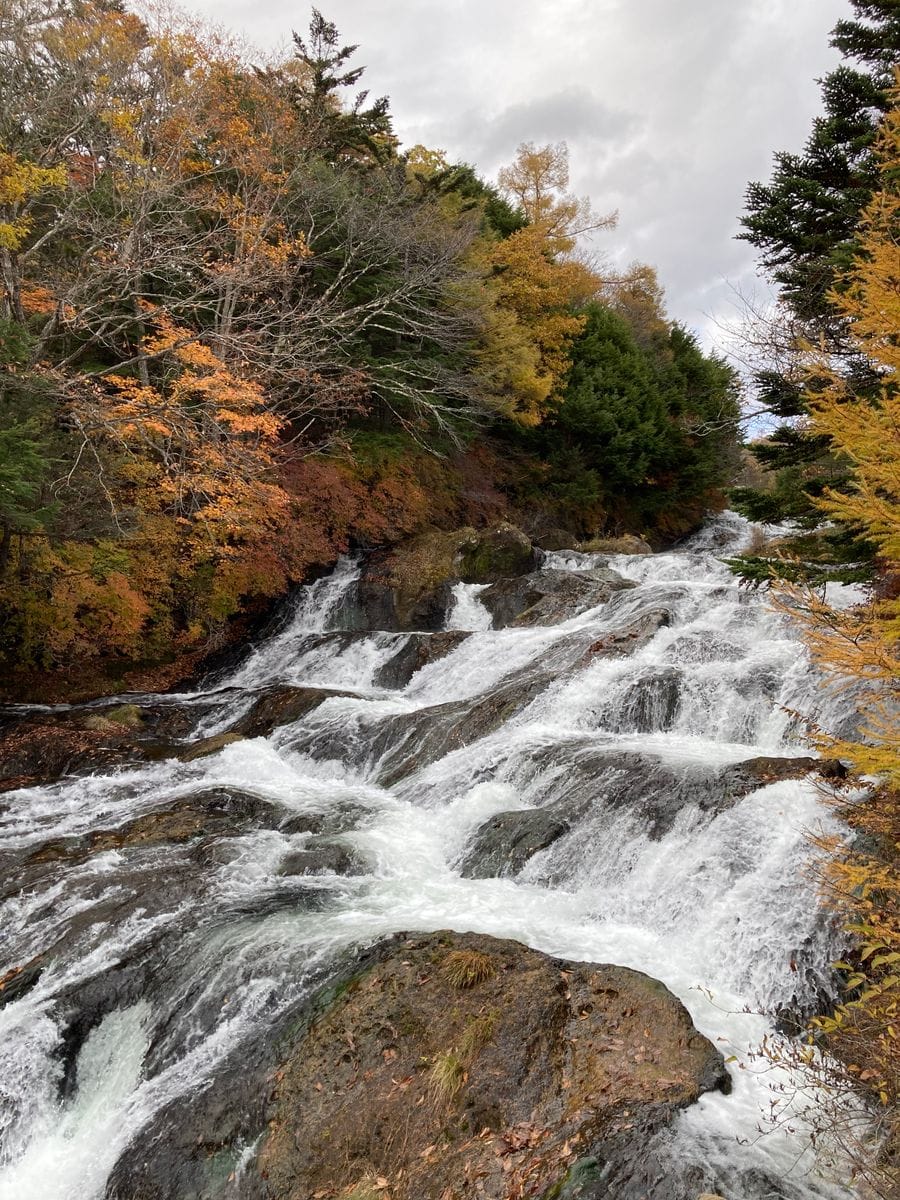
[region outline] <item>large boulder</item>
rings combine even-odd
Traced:
[[[255,1167],[273,1200],[390,1194],[393,1200],[435,1200],[455,1194],[463,1179],[478,1179],[478,1194],[489,1200],[518,1195],[579,1194],[553,1190],[575,1179],[595,1179],[590,1160],[622,1165],[639,1161],[646,1140],[706,1091],[729,1086],[720,1052],[694,1029],[685,1007],[658,981],[622,967],[557,960],[513,942],[472,934],[440,933],[393,939],[286,1050],[275,1076],[273,1110]]]
[[[534,854],[554,843],[570,829],[569,824],[553,812],[539,809],[526,809],[496,814],[478,828],[470,842],[460,867],[461,876],[469,878],[483,878],[517,874]]]
[[[479,600],[490,611],[494,629],[510,626],[536,626],[556,624],[607,601],[614,592],[634,588],[636,584],[606,567],[580,572],[546,570],[496,582],[480,593]]]
[[[381,551],[370,556],[357,586],[357,607],[355,619],[360,628],[391,631],[438,630],[442,627],[450,600],[452,585],[457,582],[487,583],[528,573],[535,568],[539,554],[524,533],[509,524],[504,523],[492,529],[480,531],[470,528],[449,532],[437,531],[422,534],[388,551]]]

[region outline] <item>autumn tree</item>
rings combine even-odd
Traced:
[[[877,1130],[884,1137],[880,1148],[845,1136],[840,1113],[829,1131],[845,1142],[859,1172],[878,1196],[895,1196],[900,1177],[900,827],[900,537],[900,135],[900,93],[896,92],[879,140],[880,187],[866,207],[856,235],[858,250],[852,266],[829,296],[829,303],[846,323],[847,336],[878,378],[877,389],[858,392],[830,356],[815,356],[810,366],[811,385],[806,395],[812,435],[828,437],[853,468],[849,487],[825,490],[816,502],[825,518],[840,521],[864,535],[877,551],[878,575],[869,599],[851,609],[835,610],[817,590],[782,588],[780,601],[801,620],[815,661],[842,691],[856,700],[858,734],[837,739],[817,730],[814,737],[821,749],[850,763],[859,774],[838,801],[842,815],[857,835],[850,844],[830,843],[825,875],[826,898],[845,918],[856,945],[846,968],[848,995],[834,1013],[813,1023],[818,1036],[824,1035],[833,1057],[813,1062],[832,1097],[858,1087],[877,1107]]]
[[[485,307],[480,354],[482,376],[494,406],[524,424],[537,424],[561,388],[569,366],[569,348],[585,324],[580,311],[601,287],[599,277],[574,254],[578,237],[593,230],[612,228],[615,216],[596,217],[587,201],[577,200],[563,190],[568,186],[568,158],[565,144],[536,148],[530,142],[520,146],[516,161],[498,174],[500,191],[519,205],[527,223],[501,239],[488,242],[481,248],[480,266],[486,278],[484,295]]]
[[[811,529],[822,524],[816,496],[848,478],[841,458],[828,452],[827,436],[806,432],[802,348],[807,341],[823,345],[834,360],[839,357],[855,391],[877,385],[847,330],[845,314],[835,300],[848,267],[858,249],[856,226],[879,180],[874,145],[882,115],[888,110],[893,67],[900,59],[900,12],[893,0],[852,0],[853,17],[837,22],[830,41],[845,60],[822,80],[823,113],[814,120],[810,135],[801,153],[778,152],[770,182],[749,184],[741,237],[758,249],[760,263],[778,287],[781,304],[773,333],[778,350],[757,374],[757,403],[778,422],[770,436],[752,447],[761,464],[779,478],[774,493],[743,489],[735,494],[734,504],[751,519],[798,520]],[[867,549],[842,534],[839,527],[822,530],[827,553],[835,562],[858,562]]]

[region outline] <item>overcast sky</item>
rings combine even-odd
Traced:
[[[596,245],[620,265],[636,259],[655,265],[666,292],[670,314],[699,332],[709,346],[720,340],[716,322],[734,316],[734,291],[758,290],[752,247],[735,240],[747,181],[769,177],[773,151],[801,148],[820,105],[816,81],[838,61],[827,40],[832,25],[850,12],[849,0],[320,0],[318,7],[337,24],[344,41],[360,44],[355,63],[366,66],[364,82],[373,95],[389,95],[397,134],[405,147],[420,142],[475,165],[489,178],[514,157],[519,142],[568,142],[573,191],[590,196],[597,210],[619,209],[619,229],[598,235]],[[305,33],[309,8],[287,0],[191,0],[189,7],[268,49],[284,42],[294,27]]]

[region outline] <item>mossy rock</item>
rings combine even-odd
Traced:
[[[441,933],[390,938],[375,954],[375,961],[301,1032],[276,1072],[272,1116],[255,1168],[274,1200],[321,1194],[345,1197],[372,1177],[390,1180],[391,1200],[439,1200],[464,1178],[477,1178],[485,1200],[504,1200],[519,1187],[555,1200],[576,1200],[596,1177],[597,1160],[607,1161],[609,1145],[619,1139],[621,1156],[638,1155],[647,1138],[707,1090],[728,1086],[721,1054],[694,1028],[682,1004],[659,982],[622,967],[558,960],[518,944],[477,934]]]
[[[590,553],[600,553],[614,555],[645,555],[653,553],[653,549],[647,541],[637,535],[628,534],[618,537],[610,537],[598,536],[579,543],[576,548],[581,552]]]
[[[132,730],[140,730],[145,723],[143,710],[138,706],[131,704],[125,704],[112,707],[100,709],[81,718],[78,722],[82,728],[104,732],[122,732]]]
[[[245,740],[242,734],[234,732],[223,732],[209,737],[193,744],[179,754],[178,756],[182,762],[191,762],[218,752],[227,746],[239,741]]]
[[[492,529],[479,531],[469,527],[453,531],[433,531],[422,534],[390,550],[371,555],[359,583],[357,617],[361,628],[395,631],[434,631],[442,628],[455,582],[490,583],[528,573],[535,568],[539,554],[524,533],[505,523]]]

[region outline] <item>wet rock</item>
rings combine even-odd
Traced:
[[[486,736],[523,709],[547,684],[549,676],[542,674],[512,681],[475,700],[452,701],[395,716],[383,724],[370,743],[373,758],[382,761],[377,779],[381,786],[392,787],[411,772],[439,759],[444,755]]]
[[[425,666],[444,657],[453,651],[470,635],[467,631],[451,630],[429,634],[413,633],[408,636],[398,650],[374,675],[374,684],[379,687],[397,689],[405,687],[416,673]]]
[[[668,647],[667,656],[673,660],[682,663],[704,663],[717,661],[732,662],[740,661],[746,654],[746,648],[735,641],[714,634],[707,629],[700,632],[689,631],[674,638]]]
[[[725,806],[715,772],[702,764],[677,766],[654,754],[593,747],[587,742],[580,750],[573,749],[568,789],[558,797],[558,811],[573,821],[592,811],[600,813],[621,812],[629,814],[637,826],[653,840],[660,840],[670,831],[682,810],[693,804],[702,811],[718,811]],[[552,785],[547,792],[548,804],[555,799],[555,789]]]
[[[254,702],[249,712],[236,722],[230,733],[250,738],[268,735],[277,727],[298,721],[326,700],[335,697],[354,697],[355,693],[343,690],[322,688],[279,685],[266,689]]]
[[[14,967],[0,976],[0,1007],[18,1000],[25,996],[37,982],[44,968],[45,964],[42,957],[38,957],[23,965]]]
[[[391,550],[378,552],[369,557],[357,586],[356,624],[360,629],[393,631],[436,631],[441,630],[450,600],[452,585],[457,582],[490,583],[502,578],[524,574],[534,570],[539,554],[524,533],[510,525],[502,524],[492,529],[480,532],[470,528],[449,532],[437,531],[423,534]]]
[[[176,740],[188,736],[203,708],[163,698],[154,702],[98,703],[46,709],[32,716],[13,709],[0,729],[0,791],[54,781],[66,775],[106,773],[118,766],[177,753]]]
[[[596,553],[634,555],[644,555],[653,553],[652,547],[643,539],[633,534],[628,534],[618,537],[597,537],[578,543],[576,549],[585,553]]]
[[[227,746],[244,739],[244,734],[232,731],[216,734],[193,743],[186,749],[178,753],[177,757],[183,762],[191,762],[219,752]]]
[[[468,847],[460,868],[460,874],[467,878],[484,878],[517,874],[533,855],[549,846],[570,830],[569,824],[554,813],[538,809],[505,812],[495,815],[478,828]]]
[[[365,870],[365,864],[353,851],[339,842],[317,838],[311,840],[303,850],[291,852],[283,858],[279,867],[279,874],[283,876],[322,874],[351,875],[360,873]]]
[[[324,812],[294,813],[283,818],[279,824],[280,831],[288,835],[300,833],[338,835],[358,828],[371,814],[364,806],[344,801],[330,802]]]
[[[637,1158],[646,1139],[707,1090],[729,1086],[719,1051],[695,1030],[684,1007],[661,983],[627,968],[556,960],[515,943],[472,934],[443,934],[392,939],[381,949],[374,965],[361,972],[289,1046],[276,1075],[272,1117],[253,1172],[266,1179],[271,1200],[316,1195],[345,1195],[366,1179],[390,1178],[395,1200],[436,1200],[464,1178],[478,1178],[481,1196],[502,1200],[527,1183],[534,1195],[560,1195],[562,1187],[590,1176],[585,1165],[595,1147],[619,1138],[619,1159]]]
[[[790,779],[802,779],[814,773],[819,774],[823,764],[832,760],[821,760],[810,757],[777,757],[762,756],[738,762],[725,769],[720,778],[726,794],[734,799],[738,799],[766,785]]]
[[[521,577],[499,581],[480,592],[479,599],[492,614],[493,627],[549,625],[564,621],[607,600],[614,592],[633,588],[637,585],[610,569],[601,568],[590,571],[578,572],[546,570]]]
[[[257,825],[277,824],[279,814],[267,801],[255,795],[231,788],[216,788],[195,793],[173,803],[170,807],[145,813],[115,828],[96,830],[82,837],[67,838],[49,842],[30,855],[28,863],[44,863],[61,860],[82,861],[92,855],[112,850],[130,850],[168,844],[177,845],[203,838],[233,836]]]
[[[671,729],[677,718],[680,706],[682,677],[679,669],[671,668],[650,669],[642,673],[621,699],[614,713],[606,713],[603,724],[610,732],[627,733],[657,732]]]
[[[620,628],[612,630],[589,646],[585,655],[586,660],[597,656],[608,657],[619,657],[632,654],[652,639],[660,629],[669,626],[672,614],[666,609],[652,609]]]

